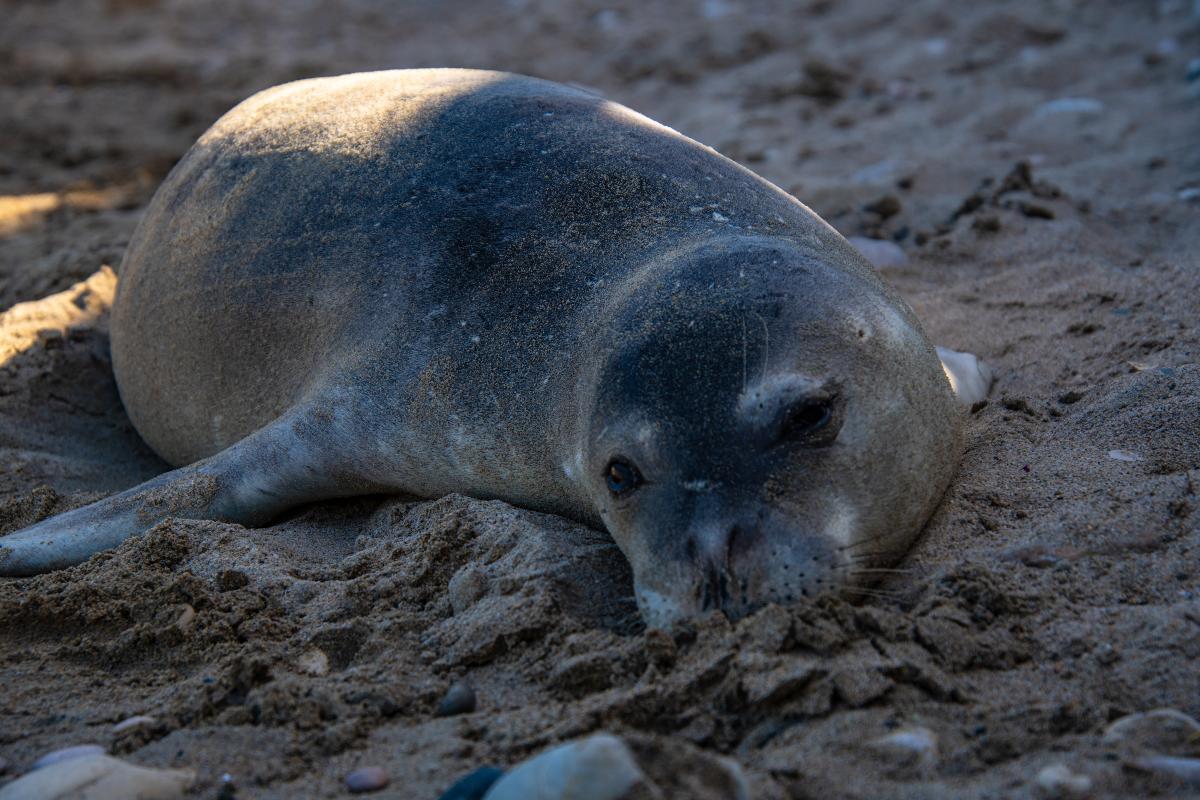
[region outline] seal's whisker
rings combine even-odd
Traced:
[[[868,563],[876,559],[885,558],[898,558],[906,553],[901,550],[885,550],[858,554],[851,556],[847,563],[854,565]]]
[[[852,564],[835,566],[835,569],[854,570],[856,574],[903,574],[905,575],[917,573],[917,570],[900,568],[859,568]]]
[[[843,552],[847,550],[850,550],[878,541],[884,537],[881,536],[876,536],[868,538],[836,548],[838,552]]]
[[[843,592],[881,599],[898,599],[899,593],[891,591],[871,588],[859,587],[844,587]]]

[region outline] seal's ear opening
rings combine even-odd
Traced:
[[[944,372],[960,404],[968,408],[986,399],[995,378],[992,369],[973,354],[956,351],[941,347],[935,347],[936,351],[941,361]]]

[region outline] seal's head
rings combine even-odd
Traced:
[[[951,477],[961,451],[961,415],[939,361],[908,308],[845,243],[809,248],[785,241],[749,237],[675,254],[670,268],[639,279],[616,294],[607,341],[587,373],[581,447],[573,465],[598,514],[632,564],[638,602],[647,624],[662,625],[718,607],[735,618],[769,602],[783,603],[865,580],[870,568],[900,558],[930,516]]]

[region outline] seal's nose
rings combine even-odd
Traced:
[[[687,543],[687,553],[700,573],[698,592],[702,610],[721,609],[732,615],[740,608],[744,600],[745,588],[737,573],[737,565],[743,553],[751,546],[757,529],[739,522],[726,522],[721,524],[713,523],[699,526],[690,533]]]

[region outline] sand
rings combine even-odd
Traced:
[[[733,625],[718,615],[670,633],[642,628],[631,599],[628,569],[606,535],[551,517],[456,496],[422,503],[383,497],[314,505],[264,529],[174,520],[78,567],[33,579],[0,581],[0,780],[19,774],[48,749],[93,741],[140,765],[196,769],[195,797],[215,797],[229,775],[237,798],[341,797],[349,770],[383,765],[393,782],[376,797],[431,798],[480,764],[510,765],[554,743],[603,729],[629,735],[679,776],[716,754],[740,763],[758,798],[1034,797],[1068,790],[1036,786],[1043,768],[1060,764],[1091,781],[1090,797],[1177,796],[1198,790],[1153,772],[1131,748],[1101,738],[1113,719],[1162,706],[1200,717],[1200,333],[1200,82],[1186,78],[1200,50],[1200,19],[1190,3],[1054,2],[1031,3],[705,2],[640,4],[575,2],[247,3],[234,12],[180,0],[14,3],[0,28],[0,309],[0,341],[0,533],[137,483],[166,468],[140,441],[121,408],[107,357],[106,312],[122,251],[155,185],[205,126],[249,92],[292,78],[393,66],[469,66],[505,69],[586,85],[715,147],[792,192],[845,234],[894,239],[908,261],[882,270],[914,306],[936,343],[980,354],[999,375],[989,403],[971,416],[963,467],[915,550],[874,594],[768,608]],[[435,718],[441,695],[459,679],[475,687],[476,712]],[[937,746],[909,759],[877,740],[917,729]],[[1153,744],[1155,751],[1197,756],[1195,741]],[[113,725],[137,714],[154,719],[114,734]]]

